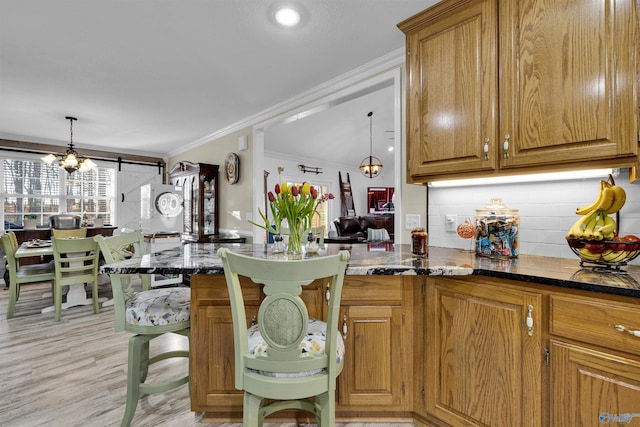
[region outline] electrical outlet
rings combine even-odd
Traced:
[[[406,214],[405,219],[405,229],[410,230],[420,227],[420,222],[421,218],[420,214]]]
[[[450,232],[454,232],[456,231],[457,223],[457,216],[454,214],[448,214],[446,215],[445,216],[445,231]]]

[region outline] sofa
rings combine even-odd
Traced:
[[[374,218],[370,216],[347,216],[343,217],[340,217],[334,220],[334,224],[338,237],[343,239],[348,237],[350,241],[360,242],[381,241],[389,241],[390,239],[389,234],[386,229],[380,228],[378,227]]]

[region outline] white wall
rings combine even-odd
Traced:
[[[575,213],[576,208],[589,204],[595,200],[598,194],[600,178],[566,181],[449,188],[429,188],[428,200],[429,242],[430,246],[471,249],[470,242],[459,237],[456,232],[445,232],[445,214],[456,214],[458,223],[462,223],[468,217],[473,224],[476,210],[490,204],[492,197],[501,197],[507,207],[519,210],[520,220],[520,254],[536,255],[578,259],[566,243],[565,236],[572,224],[579,218]],[[629,184],[628,169],[620,169],[620,175],[614,178],[617,185],[621,185],[627,192],[627,202],[620,213],[621,217],[619,226],[621,235],[631,234],[640,235],[640,184]],[[636,259],[631,264],[640,265],[640,259]]]

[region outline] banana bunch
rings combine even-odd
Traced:
[[[606,211],[602,210],[595,210],[590,213],[584,215],[572,226],[567,234],[567,239],[574,239],[595,241],[610,240],[615,237],[616,229],[616,223],[614,219],[608,215]]]
[[[619,251],[611,249],[607,249],[600,255],[602,260],[613,263],[615,263],[623,261],[634,258],[637,255],[638,251],[629,251],[627,250]]]
[[[609,214],[613,214],[619,211],[624,205],[626,201],[626,193],[623,188],[607,181],[601,180],[600,183],[600,191],[598,197],[592,204],[576,209],[576,215],[587,215],[596,211],[603,211]]]
[[[618,212],[624,205],[626,201],[626,193],[623,188],[602,179],[600,183],[600,191],[597,198],[592,204],[577,209],[575,213],[581,216],[569,230],[566,236],[570,244],[583,260],[592,261],[604,261],[610,263],[618,263],[635,258],[639,253],[640,245],[628,245],[627,235],[622,238],[617,235],[617,225],[615,219],[609,216]]]
[[[578,250],[580,257],[589,261],[605,261],[611,263],[617,263],[635,258],[639,251],[620,250],[612,249],[605,249],[601,252],[602,248],[598,248],[598,245],[588,244]]]

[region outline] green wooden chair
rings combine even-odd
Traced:
[[[33,283],[47,281],[52,281],[54,277],[54,267],[53,262],[27,265],[20,265],[19,260],[15,258],[15,254],[19,246],[14,232],[8,232],[0,237],[0,244],[5,254],[6,263],[9,273],[9,296],[7,313],[6,318],[9,319],[14,316],[15,308],[20,292],[20,288],[22,284]]]
[[[162,382],[152,383],[145,383],[150,365],[169,358],[182,357],[189,357],[189,350],[166,351],[150,357],[149,345],[151,340],[169,332],[190,337],[190,289],[183,287],[170,287],[150,289],[150,275],[140,275],[142,282],[142,291],[136,291],[132,285],[132,274],[110,274],[114,305],[116,331],[125,331],[135,334],[129,339],[128,350],[127,394],[126,407],[121,426],[129,426],[134,416],[139,398],[142,394],[161,393],[189,382],[189,373],[178,378]],[[100,235],[94,237],[107,264],[132,258],[139,258],[146,254],[144,239],[140,231],[135,231],[114,236],[106,237]]]
[[[54,259],[55,272],[53,282],[54,317],[55,321],[59,321],[61,317],[62,305],[62,287],[66,286],[90,283],[92,284],[92,292],[93,310],[96,315],[99,311],[98,280],[99,254],[99,249],[97,243],[91,238],[64,238],[52,237],[52,244]]]
[[[52,228],[51,233],[52,237],[63,238],[87,238],[87,228],[69,229],[56,229]]]
[[[217,251],[222,261],[231,304],[234,334],[235,366],[235,388],[244,391],[243,426],[262,426],[266,416],[284,409],[301,409],[315,414],[318,426],[331,427],[335,426],[335,399],[336,379],[342,369],[344,360],[344,344],[338,329],[340,303],[344,276],[349,255],[346,250],[334,255],[294,261],[288,260],[258,259],[231,252],[228,248],[222,248]],[[309,318],[307,308],[300,296],[303,287],[322,277],[332,280],[327,322]],[[257,325],[247,328],[243,297],[238,276],[246,276],[256,283],[264,284],[265,298],[259,308]]]

